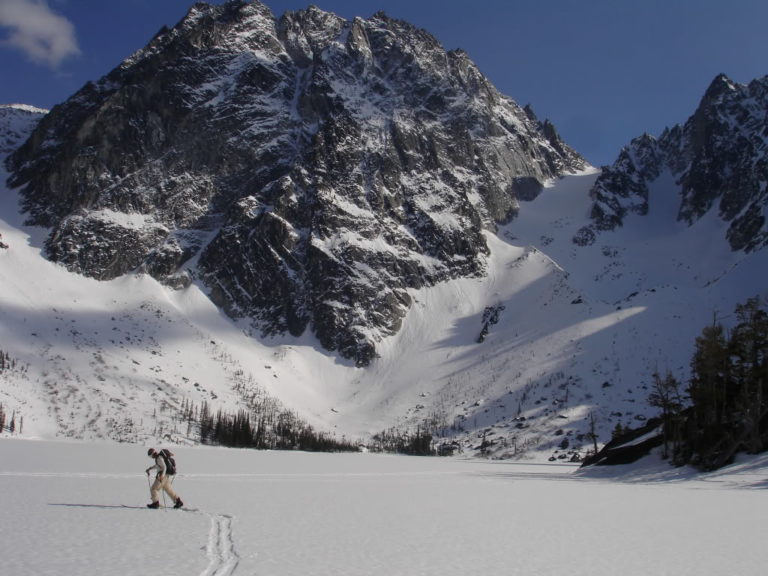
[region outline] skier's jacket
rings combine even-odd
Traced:
[[[177,471],[174,456],[168,449],[163,449],[156,453],[155,464],[150,470],[154,469],[158,470],[157,476],[159,477],[165,475],[171,476],[175,475]]]

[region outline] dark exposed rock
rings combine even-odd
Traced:
[[[447,52],[429,33],[380,13],[350,22],[313,7],[275,19],[262,3],[234,0],[218,6],[197,3],[175,28],[166,29],[107,76],[86,86],[46,116],[26,143],[9,159],[10,185],[20,188],[29,222],[52,228],[46,246],[49,257],[82,274],[106,280],[137,269],[176,286],[198,277],[209,289],[211,298],[232,316],[251,319],[255,329],[265,334],[314,332],[325,347],[364,366],[374,358],[377,341],[397,331],[410,303],[409,290],[459,276],[483,274],[487,248],[482,231],[514,217],[520,199],[534,198],[545,181],[585,167],[584,160],[562,142],[554,128],[497,91],[462,51]]]
[[[611,440],[599,451],[586,457],[583,461],[582,467],[594,465],[619,465],[632,463],[649,454],[651,450],[663,444],[663,436],[660,418],[651,418],[642,427],[635,429],[629,429],[623,434]]]

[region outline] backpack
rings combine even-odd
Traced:
[[[173,453],[167,449],[163,449],[159,451],[159,455],[163,458],[166,468],[166,474],[171,476],[176,475],[177,469]]]

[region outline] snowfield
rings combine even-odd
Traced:
[[[4,573],[20,576],[151,576],[156,575],[391,576],[491,574],[541,576],[762,575],[768,560],[768,549],[764,545],[764,490],[768,485],[768,456],[746,460],[715,473],[698,476],[655,460],[636,466],[581,471],[572,465],[351,454],[346,455],[248,451],[217,448],[174,448],[181,473],[173,484],[187,505],[185,510],[148,510],[147,467],[152,463],[141,445],[0,439],[0,493],[2,500],[0,556]]]

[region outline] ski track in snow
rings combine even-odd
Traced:
[[[213,514],[196,509],[184,508],[185,512],[202,515],[208,517],[210,524],[208,540],[206,547],[206,555],[209,561],[208,565],[200,576],[232,576],[239,564],[240,559],[235,547],[232,531],[232,516],[225,514]],[[144,510],[145,506],[89,504],[77,504],[53,503],[52,506],[108,509],[113,508],[120,508]],[[81,475],[71,474],[38,474],[0,473],[0,476],[40,476],[49,477],[53,476],[64,477],[94,478],[98,475],[86,474]],[[109,475],[99,475],[103,479]]]
[[[200,576],[229,576],[233,574],[238,565],[240,560],[235,548],[232,532],[232,517],[228,515],[207,513],[194,510],[189,512],[204,514],[210,518],[210,527],[208,543],[206,550],[206,554],[209,560],[209,564]]]

